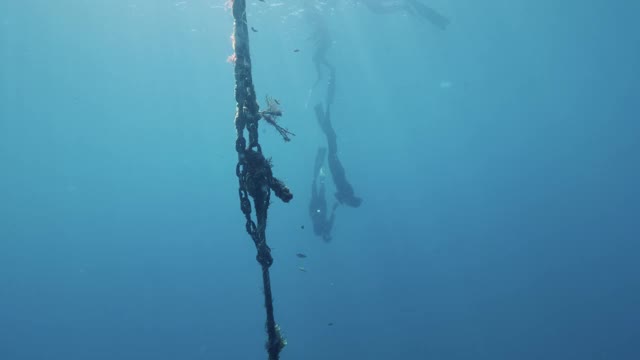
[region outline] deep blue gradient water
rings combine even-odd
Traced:
[[[275,260],[271,271],[277,319],[289,341],[281,359],[487,359],[604,359],[640,359],[640,189],[640,34],[638,1],[433,0],[428,3],[453,21],[445,32],[400,12],[381,16],[346,0],[325,13],[333,41],[328,57],[336,67],[337,91],[332,117],[347,177],[364,201],[360,208],[338,207],[331,243],[314,236],[307,211],[316,148],[327,144],[314,118],[313,106],[325,96],[310,58],[313,48],[301,0],[249,1],[254,79],[261,105],[267,93],[279,99],[285,114],[281,123],[297,135],[285,144],[274,129],[261,124],[260,139],[267,156],[273,156],[275,174],[287,182],[295,196],[289,205],[276,199],[270,209],[267,235]],[[260,270],[239,207],[235,174],[233,66],[228,63],[232,18],[221,0],[0,1],[0,360],[266,359]]]

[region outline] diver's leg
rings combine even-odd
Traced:
[[[314,108],[316,115],[317,120],[319,124],[327,139],[329,146],[329,154],[337,152],[336,139],[336,135],[331,125],[328,113],[325,112],[321,104],[317,104]]]
[[[335,67],[331,64],[327,62],[325,65],[329,71],[329,77],[327,87],[327,108],[326,113],[329,114],[330,112],[330,108],[333,103],[335,98],[336,80],[336,74]]]
[[[327,62],[326,57],[329,49],[328,45],[324,42],[318,43],[312,59],[314,63],[316,68],[317,76],[316,85],[323,77],[323,72],[322,68]]]
[[[324,118],[324,125],[325,129],[324,129],[328,144],[328,153],[330,157],[333,153],[337,158],[337,136],[335,131],[332,126],[331,121],[330,107],[328,105],[326,113],[324,112],[325,117]]]
[[[318,122],[327,139],[328,147],[328,152],[327,159],[334,183],[338,188],[343,181],[344,175],[344,170],[337,156],[337,143],[335,131],[332,128],[327,115],[323,109],[321,104],[317,104],[314,108]]]
[[[345,171],[337,155],[337,141],[335,132],[331,126],[328,114],[323,109],[321,104],[317,104],[314,108],[317,119],[327,139],[328,145],[328,153],[327,158],[333,181],[338,192],[342,194],[349,191],[350,186],[346,180]]]
[[[322,65],[320,61],[315,56],[313,60],[315,65],[317,76],[316,82],[314,83],[314,87],[322,80],[323,76],[322,69]]]

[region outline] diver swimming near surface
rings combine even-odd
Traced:
[[[317,152],[314,167],[314,175],[312,185],[312,195],[308,210],[312,221],[314,234],[321,237],[326,242],[332,241],[331,232],[335,216],[335,211],[339,203],[334,204],[332,208],[331,214],[328,214],[325,193],[325,185],[324,181],[325,175],[323,169],[324,159],[326,155],[326,148],[320,147]]]
[[[450,22],[449,19],[424,3],[420,0],[359,0],[359,2],[366,6],[371,11],[378,14],[385,14],[404,11],[413,16],[419,17],[429,22],[435,26],[443,30],[446,29]]]
[[[332,72],[335,68],[327,59],[327,54],[332,44],[332,40],[327,22],[327,17],[324,13],[325,10],[321,8],[317,5],[313,5],[312,2],[307,2],[305,11],[307,23],[312,27],[310,38],[308,39],[314,41],[314,50],[312,60],[315,66],[317,75],[317,79],[314,86],[318,84],[323,78],[323,67]]]

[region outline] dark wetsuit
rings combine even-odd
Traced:
[[[316,48],[314,52],[313,61],[315,65],[318,76],[316,84],[323,78],[323,68],[328,72],[326,107],[324,110],[321,104],[315,105],[315,110],[318,122],[326,136],[328,144],[328,151],[327,158],[333,181],[337,190],[335,196],[339,203],[354,207],[358,207],[362,204],[362,199],[354,195],[354,191],[350,183],[347,181],[345,171],[337,155],[337,143],[336,134],[331,124],[330,117],[331,107],[335,97],[336,68],[326,59],[327,52],[331,44],[331,37],[326,22],[326,17],[318,7],[307,8],[309,22],[313,28],[313,33],[312,37],[316,42]],[[323,160],[326,149],[318,151],[318,156],[322,156]],[[321,183],[321,191],[324,195],[324,185]],[[314,190],[315,184],[317,173],[314,177]],[[333,221],[333,211],[332,213],[330,223]],[[318,159],[316,159],[316,168],[317,167]]]
[[[327,138],[328,144],[328,161],[332,176],[336,189],[335,198],[341,203],[353,207],[359,207],[363,200],[359,197],[355,196],[353,188],[346,178],[345,170],[340,161],[337,154],[337,136],[331,124],[330,119],[329,112],[325,112],[320,104],[317,104],[314,109],[319,123]]]
[[[326,154],[326,148],[319,148],[316,157],[314,168],[314,174],[311,192],[312,192],[311,200],[309,204],[309,214],[312,221],[314,234],[323,238],[323,240],[327,242],[331,240],[331,230],[333,225],[337,204],[333,206],[332,211],[328,218],[326,197],[325,196],[325,186],[323,177],[320,173]],[[318,179],[320,180],[318,185]]]
[[[437,27],[444,30],[449,25],[450,20],[432,8],[423,3],[421,0],[359,0],[374,13],[384,14],[402,11],[406,11],[413,16],[418,16],[428,21]]]

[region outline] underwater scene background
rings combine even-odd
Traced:
[[[275,260],[271,270],[276,319],[288,341],[281,359],[639,359],[640,141],[639,105],[640,3],[633,1],[432,0],[424,2],[451,21],[442,29],[409,11],[377,12],[364,1],[248,0],[254,82],[261,107],[267,94],[278,100],[284,115],[278,123],[296,134],[285,143],[274,128],[260,122],[260,142],[276,173],[295,194],[289,205],[273,198],[266,238]],[[231,39],[233,19],[223,0],[0,1],[0,360],[266,359],[262,284],[254,246],[245,230],[238,198],[234,123],[235,105]],[[316,150],[328,142],[315,119],[314,106],[325,100],[325,78],[318,81],[313,55],[318,42],[309,15],[314,10],[326,25],[327,58],[335,68],[335,96],[331,116],[346,177],[363,201],[359,207],[337,206],[329,243],[314,234],[309,211]],[[327,174],[327,203],[333,207],[335,190]]]

